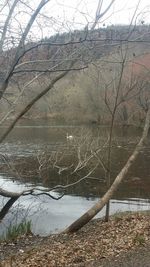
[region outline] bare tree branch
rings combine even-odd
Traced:
[[[19,0],[14,0],[14,1],[11,7],[8,15],[3,28],[0,41],[0,54],[3,50],[3,47],[6,36],[8,26],[10,21],[15,8]]]
[[[28,34],[36,18],[40,11],[43,7],[45,5],[50,1],[48,0],[41,0],[41,1],[35,11],[32,15],[23,33],[18,46],[16,52],[14,59],[11,65],[3,83],[2,84],[0,90],[0,99],[1,99],[8,85],[10,79],[13,74],[14,69],[15,67],[18,63],[20,59],[24,54],[24,49],[25,51],[24,45],[25,47],[25,41]]]
[[[145,140],[147,137],[149,129],[150,123],[150,107],[146,115],[145,124],[141,138],[132,154],[120,172],[117,176],[112,184],[108,190],[100,200],[91,208],[78,219],[69,226],[64,232],[67,233],[72,233],[77,231],[92,219],[96,214],[102,210],[102,209],[106,204],[112,197],[115,192],[118,188],[120,184],[127,174],[129,170],[137,158],[140,152],[143,147]]]
[[[67,70],[63,72],[58,76],[52,80],[50,84],[41,92],[35,96],[36,97],[32,99],[22,111],[21,111],[10,125],[3,135],[0,138],[0,143],[5,139],[14,127],[17,122],[23,115],[29,111],[34,104],[35,103],[51,89],[52,89],[54,85],[57,81],[61,79],[67,74],[69,70],[67,68]],[[70,69],[71,67],[72,66],[74,62],[73,61],[70,65]]]
[[[94,30],[98,22],[108,11],[111,7],[115,1],[116,0],[112,0],[105,10],[101,13],[101,9],[103,2],[103,0],[99,0],[97,9],[95,18],[95,22],[93,24],[91,28],[91,30]]]

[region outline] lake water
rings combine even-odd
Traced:
[[[5,160],[1,155],[0,186],[11,191],[16,191],[32,187],[51,188],[59,184],[64,185],[74,183],[77,185],[69,187],[66,190],[52,191],[53,196],[58,196],[65,192],[65,194],[61,200],[55,200],[46,196],[41,196],[35,197],[31,196],[21,197],[15,204],[5,219],[1,224],[1,233],[9,223],[16,223],[23,219],[32,220],[32,231],[37,234],[44,235],[60,231],[70,224],[81,215],[89,208],[103,195],[106,190],[105,175],[103,164],[107,162],[108,140],[108,127],[63,126],[35,125],[32,124],[20,125],[15,128],[5,142],[0,147],[0,152],[5,156]],[[120,187],[111,201],[111,214],[122,211],[150,210],[150,159],[150,142],[148,140],[140,154],[136,162],[131,169],[125,181]],[[116,128],[114,132],[111,172],[112,182],[115,177],[132,152],[141,134],[141,130],[129,127],[127,128]],[[104,216],[105,208],[98,214],[98,218]],[[100,148],[96,157],[91,157],[94,151]],[[1,198],[0,203],[2,207],[6,200]],[[76,182],[86,176],[89,176],[78,184]],[[74,137],[70,140],[66,138],[67,134]],[[1,128],[2,133],[5,128]]]

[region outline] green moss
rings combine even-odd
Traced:
[[[134,239],[134,241],[133,239],[134,243],[138,243],[139,245],[143,245],[145,242],[145,238],[143,234],[137,234]]]

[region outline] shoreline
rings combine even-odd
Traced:
[[[70,235],[62,234],[63,233],[47,236],[49,237],[43,237],[28,235],[30,236],[23,236],[12,242],[5,242],[0,244],[0,250],[1,266],[12,266],[7,264],[11,261],[15,262],[16,266],[48,266],[53,267],[57,266],[60,267],[67,266],[65,267],[82,266],[105,266],[105,262],[119,258],[121,254],[125,255],[139,247],[146,248],[150,243],[150,212],[133,212],[129,213],[125,213],[119,213],[110,217],[110,221],[107,223],[100,219],[96,219],[92,221],[75,234]],[[100,263],[104,265],[95,265]]]

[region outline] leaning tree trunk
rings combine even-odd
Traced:
[[[100,200],[91,208],[78,219],[74,222],[67,228],[64,231],[64,233],[72,233],[77,231],[90,221],[96,214],[102,210],[102,209],[108,202],[112,197],[115,192],[118,188],[123,179],[124,179],[130,168],[133,164],[137,158],[137,155],[138,157],[140,151],[144,144],[144,142],[148,134],[149,127],[150,121],[150,108],[147,112],[145,121],[145,125],[143,131],[143,133],[140,140],[131,156],[129,158],[127,162],[124,166],[120,172],[117,176],[113,183],[108,190]]]
[[[0,213],[0,222],[1,222],[8,212],[12,206],[17,200],[19,197],[20,196],[15,196],[17,197],[11,197],[4,206],[1,210]]]

